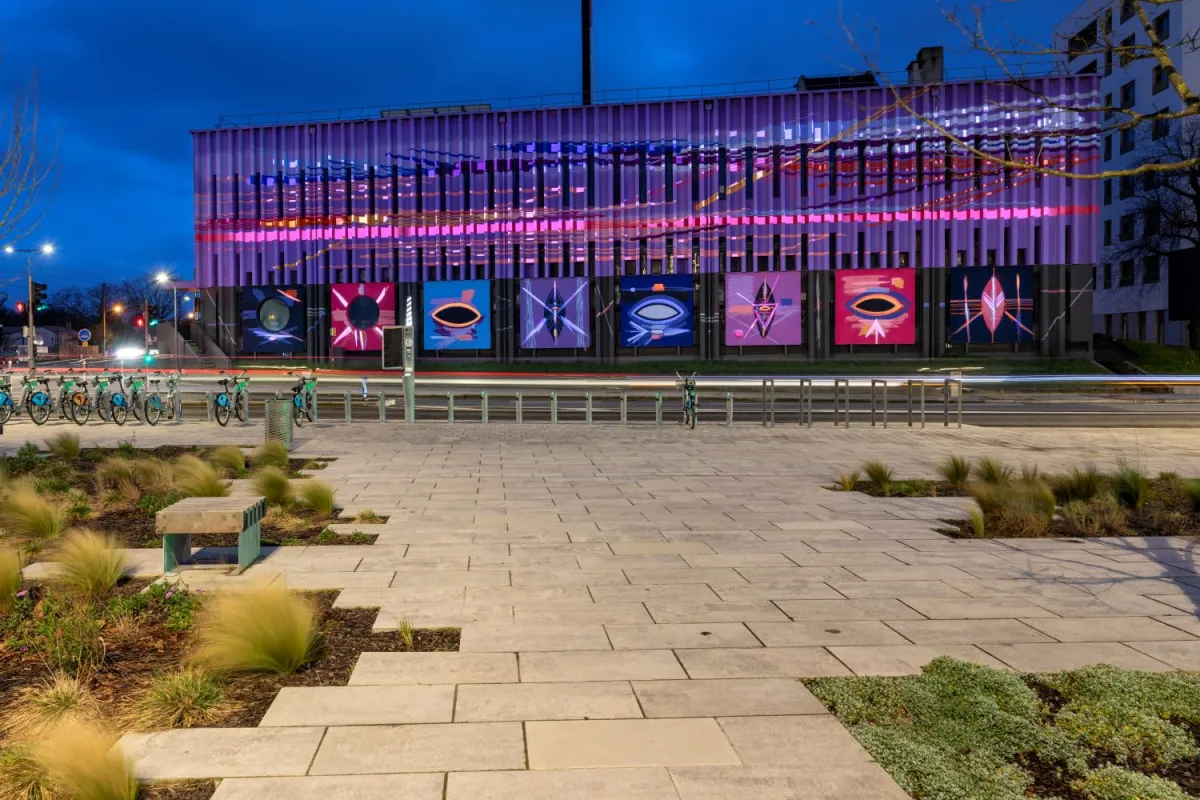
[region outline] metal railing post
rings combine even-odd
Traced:
[[[448,412],[447,422],[452,425],[455,421],[455,415],[454,392],[447,392],[447,414]]]
[[[481,422],[485,424],[489,423],[489,401],[487,392],[485,390],[480,392],[481,402]]]
[[[312,395],[312,418],[314,423],[319,422],[319,414],[318,410],[319,406],[318,401],[319,394],[314,391]]]
[[[662,425],[662,396],[661,392],[655,392],[655,425]]]
[[[592,396],[590,392],[585,392],[585,418],[586,424],[592,425],[593,421],[593,409]]]
[[[182,424],[182,417],[183,405],[181,396],[178,392],[173,395],[173,406],[174,424]]]
[[[620,395],[620,425],[627,425],[628,396],[628,392],[623,390]]]
[[[839,403],[840,395],[840,379],[834,379],[833,386],[833,423],[835,427],[839,427],[840,415],[840,407]]]
[[[876,391],[877,379],[872,378],[871,381],[871,406],[870,423],[872,427],[876,427],[876,397],[877,399]]]
[[[957,402],[957,427],[961,429],[962,427],[962,409],[963,387],[961,378],[956,382],[958,383]]]
[[[726,427],[733,427],[733,413],[734,409],[733,404],[733,396],[731,392],[726,392],[725,399]]]
[[[883,379],[883,428],[888,428],[888,383],[886,379]]]
[[[910,379],[906,380],[907,398],[907,427],[913,427],[913,381]]]
[[[244,413],[244,419],[247,424],[251,422],[250,413],[250,403],[249,392],[247,391],[242,394],[242,398]]]
[[[765,378],[762,382],[761,393],[761,423],[763,427],[767,427],[767,385],[768,381]]]
[[[521,392],[515,392],[515,406],[516,424],[523,424],[523,398]]]
[[[206,421],[212,421],[213,415],[212,392],[204,392],[206,412]]]
[[[943,381],[943,423],[944,427],[949,427],[950,392],[950,379],[946,377]]]
[[[550,394],[550,420],[551,424],[558,424],[558,412],[557,393],[553,391]]]
[[[769,417],[769,427],[774,428],[775,426],[775,380],[771,378],[769,388],[769,402],[770,406]]]
[[[348,391],[344,391],[344,414],[345,422],[352,422],[352,406],[351,393]]]
[[[379,411],[379,422],[387,422],[386,401],[386,393],[382,391],[378,393]]]
[[[926,428],[926,387],[923,380],[920,384],[920,428]]]

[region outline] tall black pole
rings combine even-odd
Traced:
[[[592,5],[591,0],[581,0],[582,65],[582,105],[587,106],[592,105]]]

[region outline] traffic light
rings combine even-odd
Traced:
[[[27,308],[26,303],[22,301],[18,301],[15,305],[16,312],[19,314],[24,314]]]
[[[47,301],[47,285],[42,283],[31,282],[32,293],[30,301],[36,311],[46,311],[49,307]]]
[[[145,319],[140,315],[134,318],[134,325],[139,328],[143,328],[145,325]]]
[[[159,322],[157,314],[158,308],[152,304],[147,307],[148,321],[149,327],[156,327]]]

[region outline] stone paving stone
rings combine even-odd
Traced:
[[[451,722],[453,717],[455,694],[453,685],[423,686],[355,686],[283,687],[275,698],[259,725],[263,727],[358,725]]]
[[[508,626],[512,624],[512,606],[476,605],[448,605],[424,606],[397,604],[381,608],[374,625],[374,630],[388,630],[397,628],[402,621],[407,621],[414,627],[458,627],[474,624],[485,624],[497,626]]]
[[[785,549],[783,554],[799,566],[806,567],[863,566],[867,565],[890,566],[900,566],[902,562],[898,560],[892,553],[877,552],[842,552],[830,553],[806,552],[795,550]]]
[[[136,777],[145,780],[198,779],[202,778],[299,776],[306,773],[325,731],[323,727],[264,728],[179,729],[145,734],[127,734],[121,737],[119,747],[134,762]]]
[[[944,582],[935,581],[835,581],[829,584],[844,596],[854,599],[909,598],[925,597],[930,598],[946,598],[967,597],[964,593]]]
[[[573,625],[561,626],[525,625],[499,626],[470,624],[462,626],[459,652],[534,652],[588,650],[611,650],[603,625]]]
[[[547,553],[592,554],[609,554],[613,552],[607,543],[599,542],[569,542],[565,543],[515,543],[509,545],[512,556],[533,555]]]
[[[747,647],[761,647],[760,643],[742,623],[696,623],[692,624],[605,625],[614,650],[704,648]]]
[[[803,677],[817,677],[847,675],[851,672],[824,648],[818,647],[790,648],[742,648],[677,650],[676,655],[692,679]]]
[[[732,568],[708,568],[704,569],[690,568],[681,559],[684,569],[625,569],[626,574],[632,584],[638,585],[655,584],[659,585],[680,584],[702,584],[725,585],[745,583],[745,579]]]
[[[616,681],[675,679],[686,679],[687,675],[673,651],[667,650],[624,650],[619,651],[567,652],[546,652],[520,653],[520,679],[522,683],[549,682]]]
[[[542,553],[540,554],[525,554],[517,556],[494,556],[470,557],[470,570],[563,570],[580,568],[575,555],[567,553]]]
[[[1170,665],[1176,669],[1190,671],[1200,671],[1200,641],[1180,641],[1176,642],[1131,642],[1129,646],[1158,660]]]
[[[727,765],[739,763],[737,756],[714,719],[654,719],[647,720],[572,721],[568,722],[529,722],[525,724],[529,764],[531,770],[690,765]]]
[[[525,751],[521,725],[516,722],[417,725],[329,727],[308,772],[313,775],[349,775],[406,772],[439,772],[463,770],[494,770],[525,768]]]
[[[510,573],[513,587],[522,586],[575,586],[598,585],[630,585],[622,570],[514,570]]]
[[[1154,618],[1158,621],[1171,626],[1179,630],[1194,636],[1200,637],[1200,619],[1195,616],[1178,615],[1176,616],[1165,616]]]
[[[821,567],[801,567],[793,565],[789,567],[743,567],[736,570],[750,583],[769,583],[856,580],[856,576],[842,567],[835,566]]]
[[[940,581],[962,579],[970,579],[973,575],[953,566],[945,565],[911,566],[855,566],[846,568],[860,579],[873,582],[892,581]]]
[[[634,682],[633,686],[646,718],[786,715],[827,713],[824,707],[797,679],[769,679],[732,679],[645,681]]]
[[[413,775],[392,775],[313,777],[257,778],[231,778],[221,781],[213,795],[213,800],[376,800],[381,797],[390,800],[442,800],[444,777],[440,774]]]
[[[775,604],[793,620],[825,622],[857,620],[881,620],[922,619],[922,615],[907,605],[897,600],[888,599],[830,600],[779,600]]]
[[[888,623],[890,627],[915,644],[937,645],[948,644],[973,644],[1043,642],[1052,642],[1052,638],[1014,619],[988,619],[984,620],[914,620],[892,621]]]
[[[647,602],[646,607],[657,623],[718,622],[787,621],[788,617],[775,605],[766,601],[752,601],[736,602],[680,603]]]
[[[951,620],[1055,617],[1054,613],[1027,600],[1016,598],[947,599],[925,598],[902,598],[903,602],[930,619],[947,619]]]
[[[724,567],[739,568],[796,567],[796,564],[781,553],[770,553],[712,554],[699,554],[685,555],[684,560],[691,566],[695,568],[717,568]]]
[[[631,555],[710,554],[714,552],[712,547],[703,542],[663,542],[614,542],[611,546],[612,553],[616,555]]]
[[[998,668],[1005,668],[1004,664],[973,645],[947,645],[935,646],[913,645],[892,645],[888,646],[832,646],[828,648],[831,653],[857,675],[899,676],[920,674],[921,668],[937,657],[945,656]]]
[[[339,594],[334,603],[334,608],[368,608],[395,607],[403,604],[418,605],[462,604],[465,596],[465,588],[461,586],[409,586],[404,585],[385,588],[347,588]]]
[[[562,586],[558,585],[517,585],[507,586],[470,587],[466,589],[465,601],[468,605],[472,604],[487,605],[493,604],[502,605],[512,605],[516,603],[541,603],[588,602],[591,598],[585,585]]]
[[[1146,617],[1089,617],[1073,619],[1021,619],[1028,625],[1062,642],[1093,642],[1178,641],[1192,638],[1176,628]]]
[[[679,554],[660,554],[656,555],[615,555],[611,556],[597,555],[577,555],[578,565],[581,569],[592,569],[653,570],[690,569],[687,563]]]
[[[623,624],[647,624],[655,622],[643,604],[637,603],[590,603],[528,604],[514,606],[514,624],[521,625]]]
[[[390,586],[394,588],[401,588],[412,591],[419,596],[418,589],[435,588],[457,588],[487,586],[505,586],[510,584],[509,572],[499,570],[491,570],[459,571],[446,570],[424,573],[411,571],[398,573]]]
[[[398,558],[366,553],[358,566],[358,571],[384,571],[393,572],[420,571],[424,572],[441,570],[452,571],[460,571],[468,569],[468,556],[431,556],[420,558]]]
[[[588,586],[590,593],[595,603],[638,603],[652,601],[701,601],[716,601],[721,599],[710,587],[702,583],[684,584],[612,586]]]
[[[411,543],[404,557],[411,559],[452,556],[487,557],[508,557],[510,548],[504,543],[475,543],[453,544],[421,544]]]
[[[717,720],[744,765],[755,766],[866,764],[873,763],[871,757],[836,718],[828,714],[811,714],[799,716],[726,717]]]
[[[513,653],[386,653],[364,652],[360,656],[349,678],[349,685],[380,686],[424,684],[450,684],[516,682],[518,678],[517,659]]]
[[[904,638],[879,621],[842,621],[838,622],[816,621],[798,622],[752,622],[747,625],[766,647],[798,647],[836,645],[887,645],[908,643]]]
[[[1172,668],[1166,661],[1151,657],[1135,649],[1147,646],[1168,645],[1172,643],[1138,643],[1131,645],[1115,643],[1066,643],[982,644],[979,648],[1016,670],[1026,672],[1046,672],[1075,669],[1092,664],[1105,663],[1129,669],[1145,671],[1166,671]]]
[[[666,768],[645,768],[566,770],[527,770],[512,772],[476,772],[450,773],[447,780],[445,800],[564,800],[679,800],[674,785]]]
[[[370,572],[326,572],[309,571],[305,572],[284,573],[279,580],[290,589],[304,591],[355,588],[387,588],[392,583],[395,573],[382,571]]]
[[[877,764],[841,764],[835,765],[811,764],[802,766],[776,767],[677,767],[669,770],[681,800],[840,800],[912,800]]]
[[[843,595],[824,582],[793,582],[747,583],[727,585],[716,585],[711,588],[723,600],[732,602],[762,600],[823,599],[842,599]]]
[[[1140,617],[1160,615],[1171,612],[1164,610],[1163,604],[1149,598],[1135,594],[1122,592],[1107,592],[1099,596],[1061,597],[1050,598],[1040,597],[1030,597],[1032,602],[1063,617],[1102,617],[1131,616]]]
[[[642,718],[643,714],[628,682],[610,682],[538,683],[531,682],[516,684],[459,685],[454,713],[455,722],[463,722]]]
[[[1078,588],[1053,581],[1034,579],[979,579],[962,581],[954,580],[945,582],[975,598],[1001,598],[1005,597],[1033,599],[1034,595],[1045,598],[1086,599],[1090,596]]]

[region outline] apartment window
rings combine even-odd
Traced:
[[[1111,134],[1104,137],[1103,161],[1107,162],[1111,160],[1113,156],[1112,140],[1112,136]]]
[[[1122,0],[1120,14],[1120,22],[1124,22],[1133,17],[1134,13],[1133,5],[1131,0]]]
[[[1098,70],[1097,62],[1094,60],[1089,62],[1083,67],[1077,70],[1076,74],[1095,74]]]
[[[1110,7],[1103,12],[1102,23],[1103,33],[1107,35],[1112,33],[1112,11]]]
[[[1160,280],[1160,260],[1158,256],[1150,256],[1143,259],[1142,270],[1142,282],[1148,284],[1158,283]]]
[[[1104,76],[1111,76],[1113,69],[1113,52],[1111,47],[1105,50],[1104,59],[1105,59]]]
[[[1152,139],[1156,141],[1168,136],[1170,131],[1170,122],[1167,118],[1155,117],[1152,122]]]
[[[997,250],[993,248],[989,248],[987,251],[987,267],[993,267],[997,266]]]
[[[1120,50],[1119,59],[1121,67],[1125,67],[1134,60],[1134,50],[1135,38],[1132,34],[1120,42]]]
[[[1155,65],[1153,69],[1153,73],[1152,94],[1157,94],[1167,89],[1169,85],[1165,71],[1161,65]]]
[[[1103,183],[1103,205],[1109,205],[1112,203],[1112,179],[1105,179]]]
[[[1134,193],[1134,181],[1132,176],[1121,176],[1119,179],[1119,198],[1124,199],[1131,197]]]
[[[901,268],[905,268],[909,267],[910,263],[910,259],[908,251],[901,251],[899,254],[899,265]]]
[[[1119,263],[1118,282],[1119,286],[1124,287],[1133,285],[1134,279],[1134,260],[1124,260]]]
[[[1120,90],[1121,107],[1127,110],[1132,109],[1136,102],[1136,81],[1130,81],[1122,86]]]
[[[1153,28],[1156,36],[1161,43],[1170,37],[1169,11],[1165,11],[1153,19]]]
[[[1126,214],[1121,216],[1119,223],[1119,229],[1118,236],[1120,241],[1129,241],[1134,240],[1136,223],[1136,214]]]
[[[1159,209],[1155,208],[1151,208],[1146,210],[1144,214],[1144,235],[1149,236],[1159,235],[1161,227],[1161,217]]]
[[[956,257],[955,266],[965,266],[967,263],[967,250],[957,250]]]
[[[1068,39],[1068,57],[1072,59],[1089,51],[1089,49],[1095,45],[1098,37],[1098,21],[1094,20]]]
[[[1104,120],[1111,120],[1114,115],[1112,110],[1113,104],[1113,95],[1111,93],[1104,95],[1104,102],[1105,110],[1103,113]]]
[[[1127,128],[1120,131],[1120,150],[1121,154],[1126,154],[1133,151],[1136,145],[1135,129],[1131,128]]]
[[[1157,189],[1158,181],[1158,174],[1152,170],[1144,174],[1144,190],[1147,192],[1152,192]],[[1151,163],[1159,163],[1157,162],[1148,162]]]
[[[1106,246],[1111,246],[1112,242],[1112,220],[1104,220],[1103,225],[1103,244]]]
[[[1110,289],[1112,285],[1112,265],[1107,263],[1103,265],[1103,288]]]

